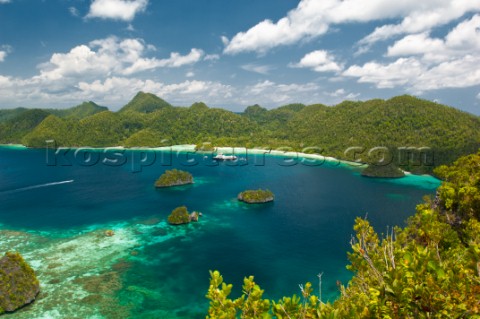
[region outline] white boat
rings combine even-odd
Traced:
[[[235,160],[238,158],[234,155],[229,155],[219,154],[215,156],[212,158],[215,160]]]

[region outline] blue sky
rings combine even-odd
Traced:
[[[293,102],[335,104],[345,100],[362,100],[410,94],[456,107],[480,115],[480,0],[260,0],[42,0],[0,0],[0,109],[21,106],[40,107],[69,107],[89,99],[116,110],[126,103],[140,90],[154,93],[175,105],[187,106],[197,101],[205,101],[208,105],[238,111],[254,103],[270,108]]]

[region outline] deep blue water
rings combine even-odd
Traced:
[[[299,292],[298,284],[310,281],[316,283],[318,273],[323,272],[323,297],[332,300],[337,296],[336,280],[347,283],[351,275],[345,268],[354,218],[367,216],[378,232],[384,232],[387,226],[400,225],[412,214],[424,195],[433,194],[438,183],[434,178],[413,176],[393,181],[364,178],[352,167],[327,164],[319,165],[288,165],[280,157],[266,156],[264,166],[258,157],[249,157],[238,163],[221,163],[215,166],[201,155],[192,155],[155,152],[157,161],[139,171],[139,165],[132,167],[132,158],[143,159],[131,151],[124,153],[128,161],[123,165],[111,167],[101,162],[103,153],[99,152],[99,162],[95,164],[75,160],[71,153],[53,163],[51,157],[47,160],[45,150],[22,150],[0,147],[0,223],[2,228],[49,234],[52,238],[101,227],[133,223],[137,220],[154,217],[164,221],[174,207],[185,205],[191,210],[201,211],[204,216],[199,224],[175,227],[165,226],[161,235],[178,234],[165,241],[150,243],[147,237],[139,255],[131,259],[133,267],[121,275],[125,287],[136,286],[158,292],[159,297],[133,298],[130,290],[122,289],[117,293],[121,302],[135,302],[136,319],[160,308],[171,313],[171,318],[203,318],[207,302],[204,296],[208,288],[209,270],[220,270],[226,281],[234,284],[234,295],[239,295],[243,276],[254,275],[258,284],[266,291],[266,296],[274,298]],[[187,170],[193,174],[196,184],[179,188],[158,190],[153,187],[154,181],[168,168]],[[244,189],[268,188],[275,193],[275,203],[251,206],[237,202],[236,195]],[[151,155],[144,158],[145,164],[152,162]]]

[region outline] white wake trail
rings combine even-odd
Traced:
[[[37,185],[30,186],[13,190],[6,191],[0,192],[0,194],[6,194],[20,192],[36,189],[41,188],[59,185],[65,184],[72,183],[75,181],[73,180],[67,180],[65,181],[55,182]]]

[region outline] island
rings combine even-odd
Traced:
[[[202,213],[198,212],[195,211],[190,214],[188,211],[186,206],[182,206],[174,209],[168,217],[167,220],[169,224],[174,225],[178,225],[187,224],[191,222],[197,222],[200,216],[202,216]]]
[[[161,188],[193,184],[193,176],[188,172],[175,169],[170,170],[166,170],[159,178],[155,183],[155,188]]]
[[[405,176],[405,173],[399,168],[393,164],[388,164],[390,165],[368,165],[361,173],[361,175],[365,177],[378,178],[400,178]]]
[[[246,203],[251,204],[263,203],[272,202],[274,199],[274,194],[269,190],[265,190],[260,189],[256,190],[247,190],[242,192],[238,194],[238,200],[242,201]]]
[[[16,252],[7,252],[0,260],[0,315],[6,312],[12,312],[34,301],[40,290],[39,282],[33,269],[28,265],[20,254]]]

